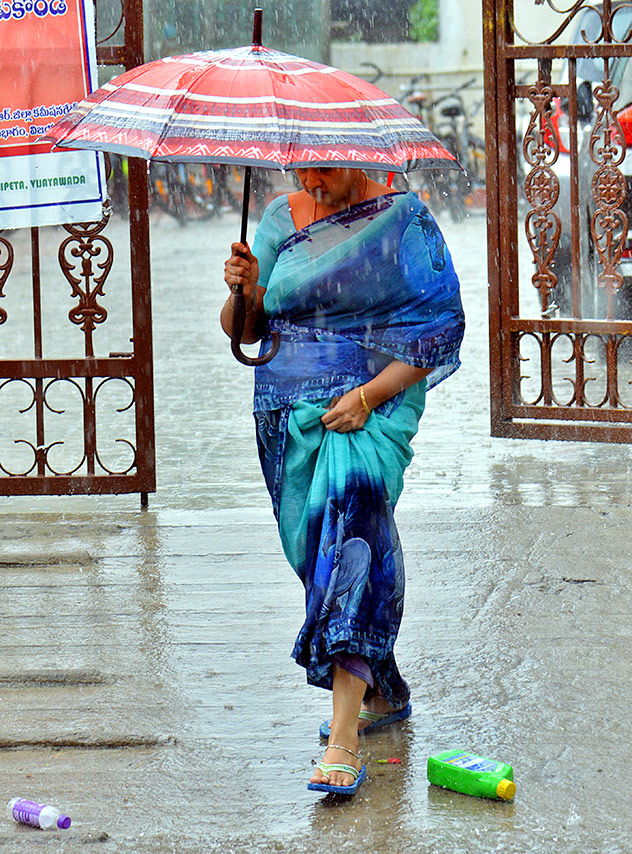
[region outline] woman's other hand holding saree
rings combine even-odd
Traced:
[[[369,415],[363,405],[359,386],[339,397],[334,397],[327,408],[327,412],[320,418],[326,429],[338,432],[349,432],[361,429],[364,425]]]
[[[365,385],[354,388],[340,397],[333,398],[321,420],[327,429],[339,432],[349,432],[361,429],[374,408],[422,379],[429,373],[428,369],[414,367],[394,359],[390,364]],[[364,400],[368,404],[365,409],[361,390],[364,390]]]

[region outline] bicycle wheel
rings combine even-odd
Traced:
[[[177,221],[182,226],[186,226],[188,219],[186,193],[179,174],[175,174],[169,169],[167,181],[168,197],[167,210]]]
[[[471,184],[466,173],[452,170],[445,184],[447,193],[446,202],[447,207],[453,222],[457,223],[463,221],[467,213],[467,198],[471,188]]]

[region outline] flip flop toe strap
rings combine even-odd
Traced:
[[[359,713],[359,719],[374,723],[388,716],[391,713],[379,713],[373,712],[366,710],[361,710]]]
[[[324,762],[320,762],[317,767],[320,769],[324,776],[330,777],[331,773],[337,771],[337,772],[346,773],[352,776],[355,781],[359,776],[359,771],[353,767],[345,764],[329,764]]]

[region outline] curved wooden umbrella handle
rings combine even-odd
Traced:
[[[281,340],[280,334],[276,332],[272,333],[270,349],[260,357],[248,357],[241,350],[240,345],[246,321],[246,310],[245,299],[241,285],[237,285],[233,293],[233,313],[231,331],[231,349],[234,356],[240,363],[250,366],[262,365],[268,363],[278,352]],[[241,234],[241,242],[246,244],[250,189],[251,167],[245,167],[242,209]],[[262,10],[255,10],[255,18],[257,13]]]
[[[277,353],[280,347],[281,337],[278,332],[272,332],[270,349],[259,357],[248,357],[241,351],[240,344],[245,324],[246,316],[245,298],[240,288],[233,295],[233,315],[231,333],[231,350],[236,359],[241,363],[250,366],[262,365],[268,363]]]

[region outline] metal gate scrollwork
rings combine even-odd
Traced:
[[[598,165],[592,180],[592,193],[596,208],[591,218],[590,230],[599,259],[598,287],[606,288],[609,304],[608,315],[613,313],[612,299],[623,283],[623,277],[617,269],[628,230],[627,217],[621,209],[627,187],[619,168],[625,156],[626,149],[624,137],[614,107],[619,95],[619,90],[613,86],[608,73],[608,59],[605,63],[605,77],[603,85],[595,86],[593,94],[599,106],[590,140],[590,152],[593,162]]]
[[[551,119],[552,90],[550,86],[539,80],[529,88],[528,97],[534,108],[523,141],[523,151],[526,163],[531,167],[525,181],[525,195],[530,205],[525,222],[526,235],[533,255],[536,271],[532,278],[534,286],[539,290],[545,311],[548,306],[548,298],[558,279],[551,268],[561,232],[560,218],[553,210],[559,196],[559,182],[553,167],[558,158],[559,148]]]

